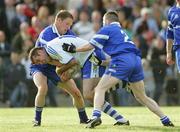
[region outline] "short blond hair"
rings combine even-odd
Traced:
[[[116,11],[108,11],[108,12],[104,14],[105,19],[106,19],[112,22],[119,22],[119,20],[118,15]]]
[[[71,18],[73,21],[73,17],[71,13],[66,10],[60,10],[57,14],[55,18],[56,21],[58,17],[59,18],[62,20],[66,19],[67,18]]]

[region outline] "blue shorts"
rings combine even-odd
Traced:
[[[84,79],[97,78],[102,77],[105,72],[106,68],[105,66],[98,66],[89,61],[89,60],[88,58],[84,65],[82,69],[81,68],[82,78]],[[103,60],[107,59],[106,58],[104,54],[104,53],[99,50],[96,50],[92,53],[100,59]]]
[[[178,71],[180,74],[180,48],[178,48],[175,52],[175,59]]]
[[[97,78],[102,77],[105,72],[106,68],[105,66],[98,66],[94,64],[88,60],[87,60],[84,65],[82,69],[81,70],[82,74],[82,78],[84,79]]]
[[[47,64],[42,64],[44,65],[31,65],[30,69],[30,71],[31,69],[30,74],[33,75],[37,72],[41,72],[43,74],[56,85],[57,85],[57,83],[61,81],[60,77],[57,75],[55,71],[56,67],[56,66],[51,65]]]
[[[141,58],[135,54],[133,53],[124,53],[126,54],[122,54],[115,56],[111,56],[111,61],[110,65],[105,74],[109,75],[110,74],[115,77],[121,80],[129,82],[136,82],[144,79],[143,66],[142,68]]]

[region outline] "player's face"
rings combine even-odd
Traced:
[[[38,55],[34,56],[33,59],[34,64],[47,64],[47,59],[48,61],[47,56],[47,55],[45,51],[43,50],[39,50],[38,53]]]
[[[58,29],[59,27],[58,31],[60,31],[60,34],[64,34],[69,30],[73,23],[73,19],[69,18],[67,18],[63,20],[62,21],[59,17],[58,22]]]

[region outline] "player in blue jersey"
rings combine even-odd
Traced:
[[[93,104],[94,90],[94,86],[96,86],[100,78],[104,72],[105,71],[100,71],[102,70],[97,67],[103,67],[101,68],[105,69],[105,65],[107,65],[109,60],[109,58],[106,59],[105,54],[100,52],[102,51],[92,49],[92,50],[85,52],[69,53],[64,51],[62,48],[63,43],[71,43],[75,44],[76,47],[83,46],[81,45],[85,44],[89,42],[78,37],[69,35],[65,35],[61,37],[58,37],[49,42],[48,43],[46,47],[36,47],[30,50],[29,57],[33,64],[45,64],[49,63],[53,64],[59,68],[60,68],[64,65],[68,64],[69,60],[76,59],[79,63],[81,68],[83,81],[83,91],[86,91],[86,96],[88,96],[88,100]],[[101,110],[116,120],[116,123],[113,125],[129,125],[129,121],[127,120],[116,111],[109,103],[105,101],[103,105],[103,110]],[[73,69],[69,69],[71,70],[67,70],[61,71],[61,73],[57,75],[60,75],[62,79],[63,78],[69,79],[72,75],[70,74],[74,73]],[[97,66],[100,64],[97,64],[101,62],[101,66]],[[94,77],[93,74],[97,74]],[[97,58],[97,56],[99,57],[101,58]],[[59,61],[59,63],[56,62]],[[98,72],[98,73],[95,72],[99,71]],[[96,66],[91,66],[94,65]]]
[[[130,83],[130,87],[136,99],[142,104],[146,106],[154,113],[159,117],[161,121],[164,126],[174,126],[170,120],[160,109],[156,102],[150,98],[146,96],[145,92],[143,78],[144,80],[143,68],[141,63],[140,52],[135,45],[129,38],[122,29],[118,21],[118,16],[116,12],[110,11],[105,14],[103,18],[104,27],[101,28],[97,33],[90,41],[90,43],[84,46],[76,48],[73,44],[63,44],[63,49],[66,51],[75,53],[76,52],[82,52],[90,50],[94,48],[101,49],[105,52],[111,57],[111,61],[107,71],[105,73],[98,84],[95,88],[94,104],[94,108],[91,121],[88,123],[87,128],[93,128],[101,124],[101,112],[105,97],[105,92],[113,86],[119,82],[126,81]]]
[[[31,65],[31,73],[33,76],[33,80],[38,90],[35,100],[35,117],[34,126],[40,126],[41,124],[41,117],[43,108],[45,104],[45,98],[47,93],[48,87],[47,80],[50,79],[54,84],[68,92],[73,98],[73,103],[75,106],[77,108],[80,120],[80,123],[86,123],[88,119],[85,110],[84,105],[84,101],[82,96],[74,81],[74,80],[71,79],[65,82],[59,78],[55,71],[55,66],[47,64],[45,65]],[[47,42],[50,41],[55,38],[65,34],[69,34],[74,35],[74,34],[70,29],[71,26],[73,22],[73,17],[69,12],[65,10],[62,10],[57,13],[54,24],[47,27],[40,33],[39,38],[38,38],[36,43],[36,47],[42,47],[46,46]],[[67,65],[72,66],[77,63],[73,60]]]
[[[166,40],[167,44],[166,47],[167,55],[166,60],[168,65],[173,65],[175,62],[176,61],[177,66],[179,74],[180,72],[180,62],[179,64],[180,60],[180,0],[176,0],[176,5],[175,5],[169,9],[168,16],[168,23],[167,36],[166,34],[167,42]],[[175,53],[175,59],[174,61],[174,57],[173,53]]]

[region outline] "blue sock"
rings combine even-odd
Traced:
[[[92,118],[96,118],[101,117],[101,110],[95,109],[94,108]]]
[[[80,122],[87,122],[88,120],[87,114],[86,113],[85,108],[80,108],[82,109],[78,109],[79,119],[80,117]]]
[[[166,116],[164,117],[163,117],[160,119],[162,123],[162,124],[166,124],[170,122],[170,119]]]
[[[35,120],[39,122],[40,124],[41,122],[41,118],[43,107],[41,107],[35,106]]]
[[[116,121],[121,122],[127,122],[127,120],[121,115],[107,102],[105,102],[102,108],[102,111],[110,116],[116,120]]]

